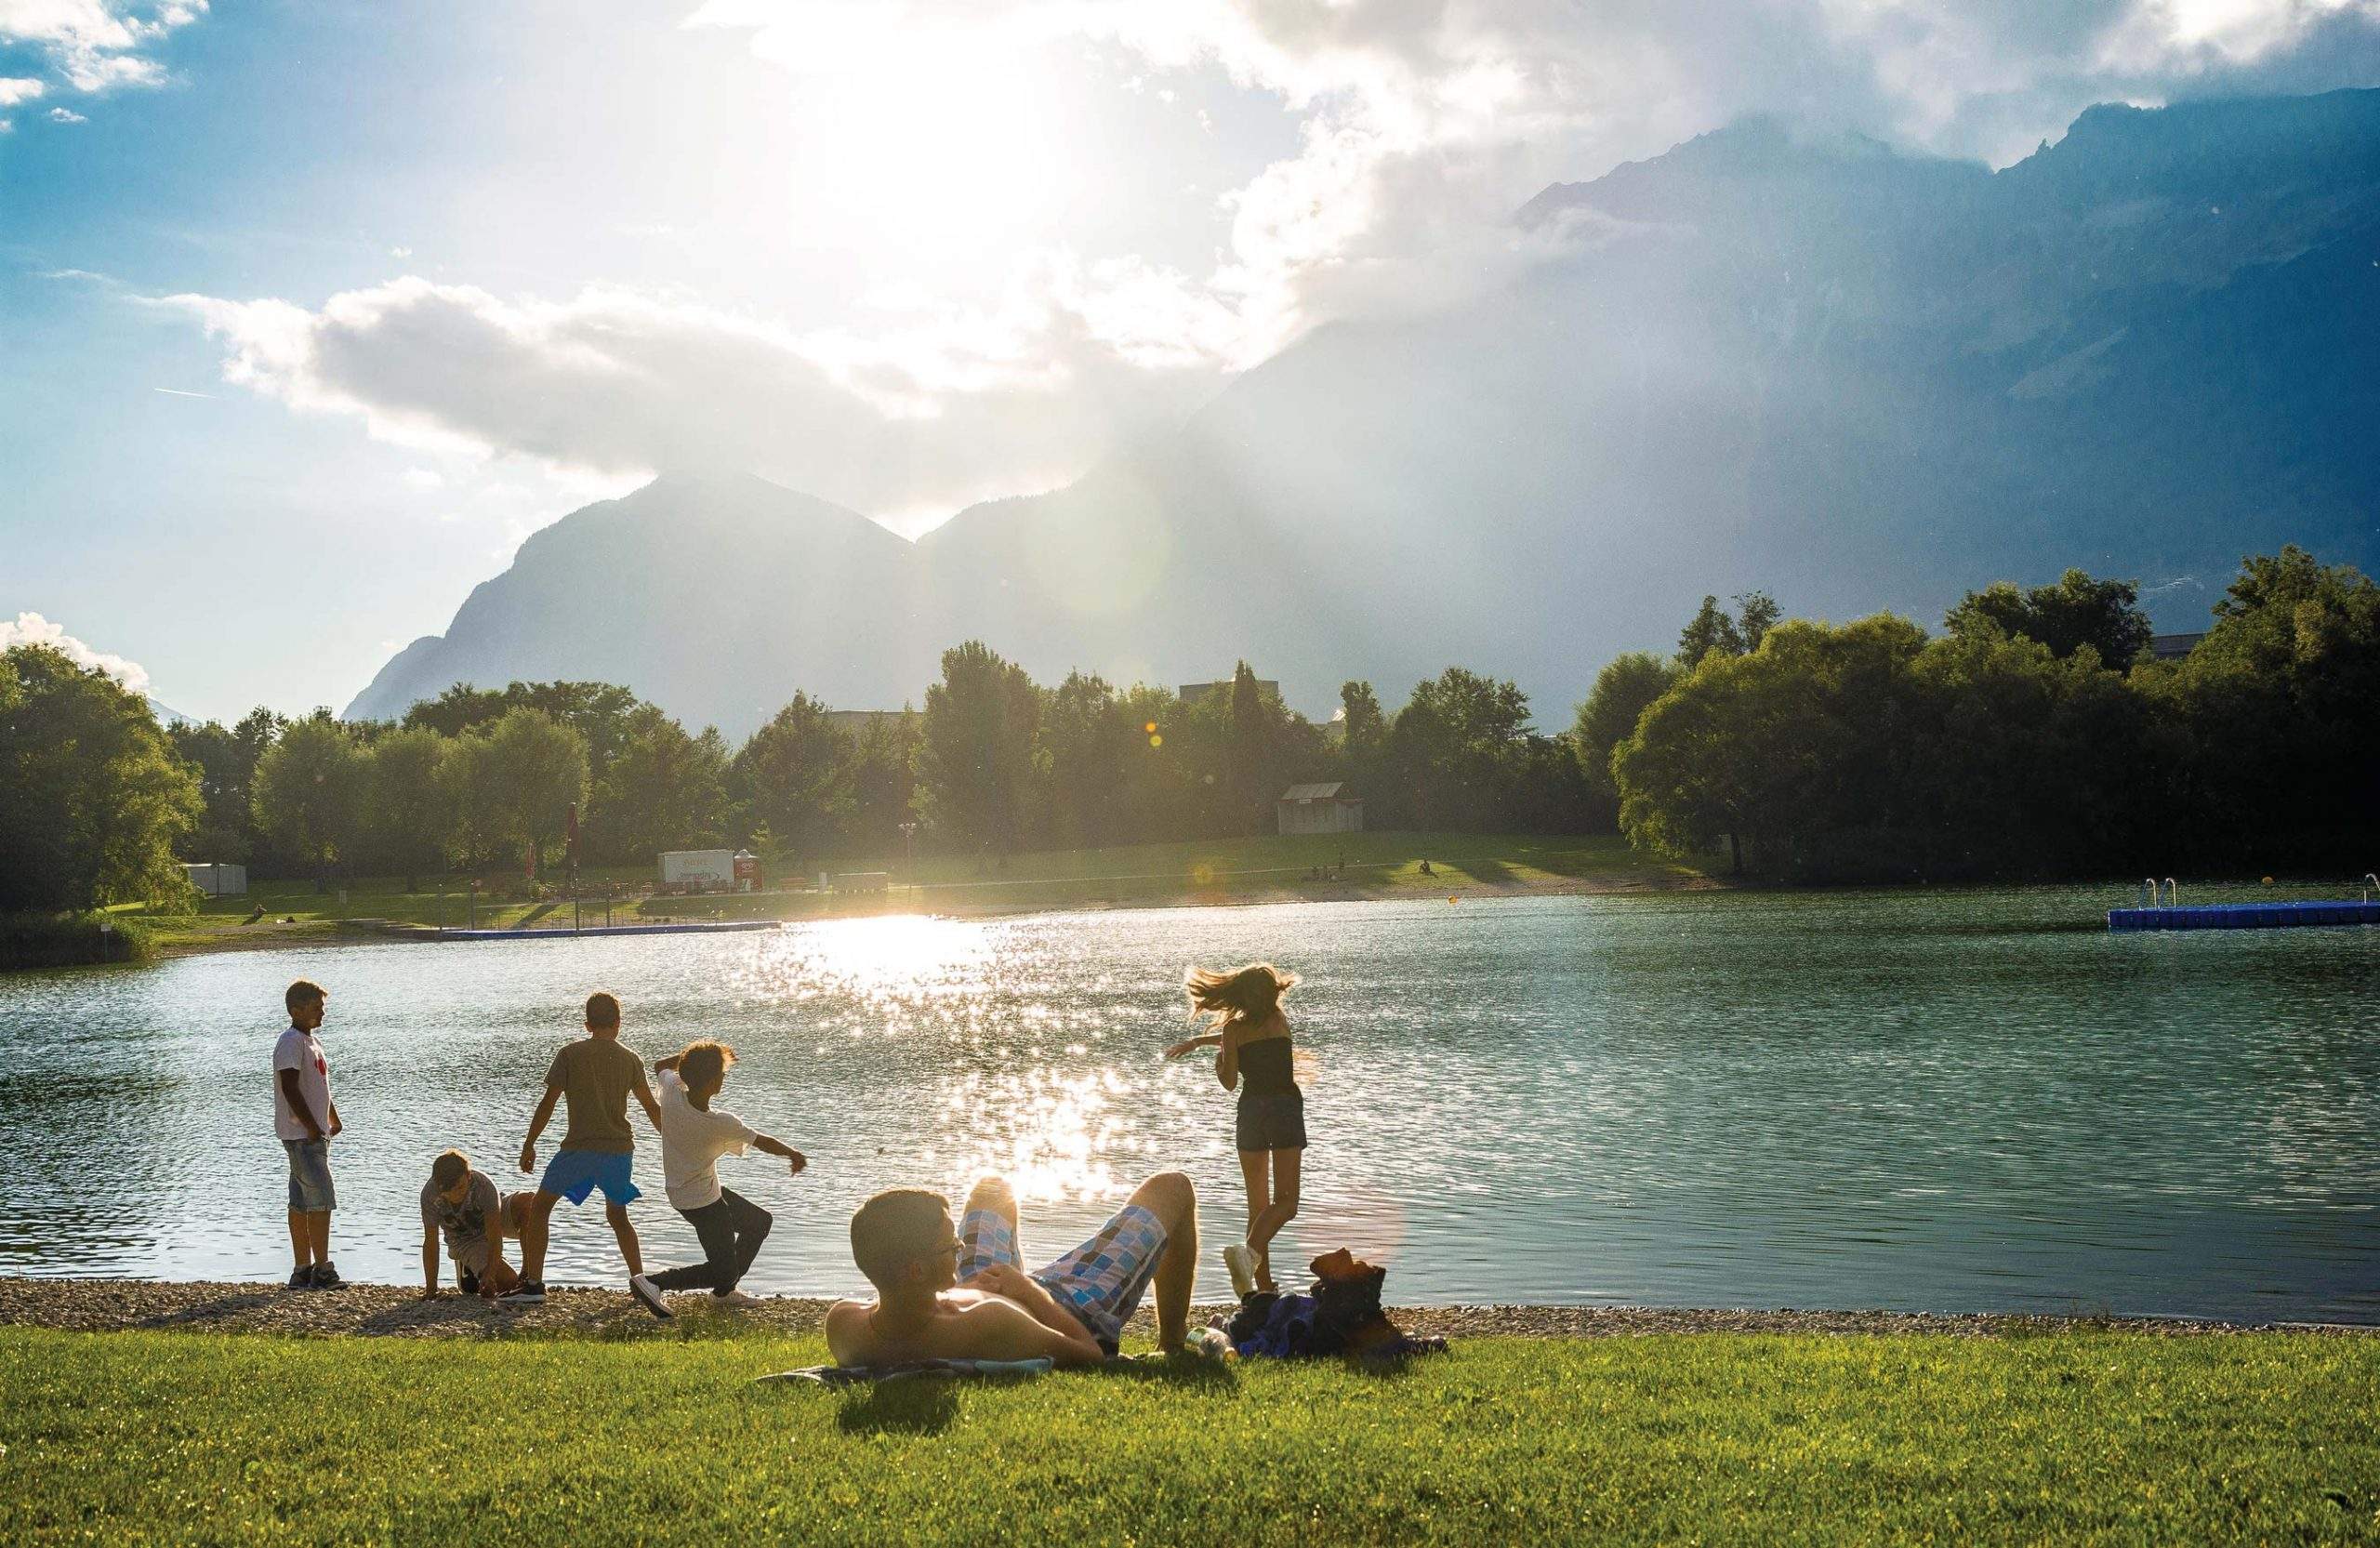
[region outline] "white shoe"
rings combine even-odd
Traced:
[[[1245,1300],[1255,1289],[1254,1253],[1244,1242],[1227,1245],[1223,1250],[1223,1261],[1236,1295]]]
[[[754,1307],[760,1303],[759,1299],[738,1290],[722,1292],[714,1292],[710,1298],[714,1305],[741,1308]]]
[[[629,1286],[632,1293],[656,1318],[670,1319],[674,1315],[668,1306],[659,1289],[650,1277],[641,1273],[631,1277]]]

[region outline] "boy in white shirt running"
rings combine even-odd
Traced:
[[[747,1145],[788,1160],[794,1175],[805,1169],[806,1158],[778,1140],[756,1131],[733,1114],[709,1105],[722,1087],[726,1069],[734,1062],[733,1050],[716,1040],[699,1040],[654,1063],[657,1112],[666,1189],[669,1203],[693,1225],[706,1254],[706,1263],[631,1277],[631,1290],[657,1316],[671,1316],[662,1298],[665,1291],[708,1288],[716,1303],[743,1306],[751,1301],[736,1289],[773,1226],[771,1213],[720,1184],[715,1165],[723,1154],[742,1155]]]

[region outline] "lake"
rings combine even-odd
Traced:
[[[1200,1185],[1208,1239],[1199,1294],[1227,1295],[1215,1253],[1244,1220],[1228,1097],[1204,1063],[1161,1064],[1157,1051],[1183,1034],[1182,969],[1268,958],[1305,976],[1290,1001],[1310,1105],[1304,1210],[1275,1250],[1283,1268],[1340,1244],[1389,1264],[1391,1300],[2183,1314],[2254,1319],[2380,1320],[2380,931],[2352,929],[2109,936],[2097,921],[2128,893],[2101,889],[1859,893],[1699,893],[1118,911],[986,920],[886,918],[799,925],[780,934],[332,947],[228,953],[138,967],[0,977],[0,1119],[11,1140],[0,1181],[0,1273],[257,1279],[285,1276],[284,1157],[271,1134],[270,1057],[287,981],[308,975],[332,993],[324,1035],[343,1120],[333,1255],[348,1278],[418,1282],[417,1193],[434,1152],[456,1144],[507,1188],[547,1065],[593,987],[623,997],[628,1043],[648,1060],[701,1035],[726,1039],[740,1055],[720,1104],[809,1154],[803,1177],[760,1155],[722,1162],[721,1177],[779,1217],[748,1288],[814,1295],[853,1290],[846,1218],[876,1188],[917,1183],[958,1192],[986,1169],[1017,1181],[1036,1261],[1074,1243],[1144,1172],[1179,1165]],[[700,1256],[661,1196],[656,1143],[639,1117],[637,1216],[653,1266]],[[610,1237],[595,1207],[557,1211],[549,1279],[615,1280]]]

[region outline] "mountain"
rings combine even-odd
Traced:
[[[1075,666],[1162,682],[1218,677],[1245,655],[1306,709],[1325,710],[1342,678],[1370,677],[1389,698],[1452,661],[1518,679],[1554,723],[1618,649],[1666,646],[1701,594],[1765,587],[1792,612],[1841,617],[1893,606],[1929,621],[1965,589],[2000,577],[2039,581],[2071,564],[2137,579],[2166,628],[2196,627],[2243,554],[2292,541],[2369,568],[2380,555],[2380,463],[2366,449],[2380,404],[2380,90],[2089,112],[2056,143],[2002,171],[1752,119],[1584,183],[1550,187],[1517,213],[1521,228],[1569,237],[1571,255],[1448,311],[1327,326],[1236,380],[1185,423],[1053,494],[972,507],[910,548],[851,513],[747,480],[670,479],[547,528],[434,639],[394,659],[349,712],[387,715],[459,678],[615,677],[692,719],[742,731],[800,686],[853,708],[916,700],[944,643],[979,636],[1048,680]],[[573,621],[590,596],[607,597],[607,628]]]
[[[756,727],[801,687],[830,694],[838,705],[891,706],[917,698],[936,669],[937,648],[920,610],[921,576],[911,544],[856,513],[744,474],[668,473],[625,497],[588,506],[527,538],[506,572],[474,589],[443,635],[419,638],[391,659],[345,711],[347,719],[392,718],[458,681],[499,686],[513,680],[594,680],[624,684],[693,725],[716,724],[739,735]]]

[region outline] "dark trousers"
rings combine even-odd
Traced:
[[[668,1269],[651,1277],[655,1286],[664,1290],[708,1289],[719,1294],[734,1290],[749,1268],[774,1224],[773,1214],[724,1187],[716,1202],[691,1211],[680,1211],[695,1231],[707,1259],[703,1264]]]

